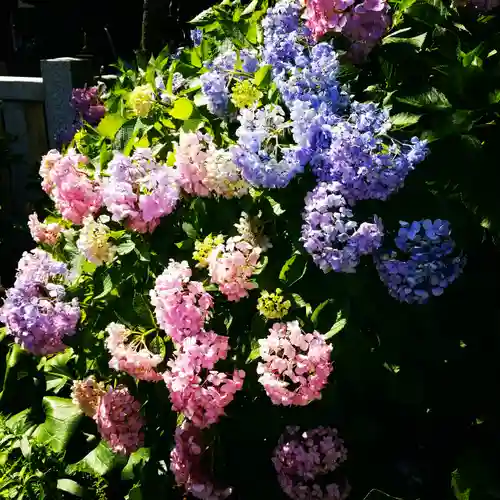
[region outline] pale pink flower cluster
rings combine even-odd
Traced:
[[[344,500],[348,496],[350,488],[346,481],[341,485],[323,480],[320,484],[315,482],[316,479],[336,470],[347,457],[347,451],[342,440],[338,436],[337,430],[329,427],[320,427],[300,433],[300,427],[289,426],[280,438],[272,459],[278,478],[279,483],[284,492],[291,498],[295,500]]]
[[[154,160],[152,152],[149,148],[138,148],[130,158],[120,153],[116,153],[108,166],[107,172],[109,176],[103,180],[104,187],[103,192],[104,203],[111,214],[114,221],[125,221],[129,228],[141,233],[152,232],[158,225],[162,217],[171,213],[175,208],[179,200],[180,192],[178,174],[176,169],[158,163]]]
[[[109,227],[101,221],[104,218],[109,220],[109,216],[102,216],[96,221],[90,216],[83,219],[83,226],[79,233],[79,237],[77,241],[77,247],[89,262],[99,266],[105,263],[110,263],[114,258],[116,251],[116,246],[109,241],[110,231]]]
[[[260,376],[259,381],[274,404],[304,406],[317,399],[321,399],[321,391],[327,383],[328,377],[333,370],[330,358],[332,348],[318,332],[308,333],[303,333],[297,321],[285,323],[275,323],[271,329],[268,338],[259,341],[260,347],[260,353],[263,363],[258,363],[257,372]]]
[[[256,270],[262,250],[259,246],[255,246],[251,243],[238,236],[231,237],[223,244],[216,246],[207,258],[208,266],[211,282],[218,285],[220,292],[224,294],[229,301],[237,301],[248,296],[248,291],[258,287],[255,283],[250,280]]]
[[[305,14],[307,27],[311,30],[313,37],[317,40],[326,33],[330,31],[340,32],[354,43],[353,49],[357,52],[361,51],[366,54],[378,41],[382,37],[390,22],[390,18],[388,14],[389,6],[386,0],[306,0],[306,7]]]
[[[185,192],[192,195],[207,196],[213,194],[227,198],[240,197],[248,193],[249,185],[242,177],[240,169],[235,165],[229,152],[215,148],[211,143],[211,137],[200,133],[187,133],[181,132],[176,150],[176,159],[175,164],[179,172],[180,183]]]
[[[207,173],[205,166],[205,162],[208,156],[206,149],[206,143],[201,135],[196,133],[191,132],[185,133],[181,131],[179,139],[179,143],[176,149],[176,157],[175,164],[179,172],[180,183],[182,188],[189,194],[201,196],[209,196],[210,192],[208,188],[205,184]]]
[[[64,157],[57,150],[51,150],[47,155],[43,157],[40,172],[42,179],[42,188],[53,200],[57,208],[64,218],[76,224],[81,224],[84,218],[99,211],[102,204],[102,200],[100,184],[96,181],[91,179],[86,171],[80,167],[88,163],[88,158],[77,153],[74,149],[70,149]]]
[[[72,391],[71,389],[72,402],[79,407],[84,414],[90,417],[94,417],[101,397],[105,392],[104,386],[102,383],[98,383],[93,376],[91,376],[84,380],[77,380],[73,381]]]
[[[129,392],[128,388],[124,386],[118,386],[115,388],[110,388],[100,397],[98,406],[94,417],[101,435],[108,443],[113,451],[120,454],[127,455],[135,451],[143,445],[144,439],[142,428],[144,424],[144,420],[140,413],[140,404]]]
[[[228,374],[214,370],[215,362],[226,358],[228,350],[228,337],[217,335],[213,332],[200,331],[196,336],[186,337],[177,347],[173,359],[168,362],[168,368],[164,375],[165,382],[170,392],[170,397],[174,411],[182,412],[196,427],[204,428],[216,423],[224,413],[224,409],[233,399],[236,392],[242,388],[245,372],[241,370],[235,370],[232,376]]]
[[[209,317],[213,302],[211,295],[205,291],[202,283],[197,281],[191,281],[192,272],[187,262],[177,262],[170,260],[169,264],[162,274],[157,277],[154,289],[150,291],[151,303],[155,308],[156,318],[161,328],[176,342],[180,342],[187,336],[197,335],[203,328],[205,322]]]
[[[110,368],[119,371],[123,371],[140,380],[151,381],[157,381],[162,380],[162,375],[156,371],[156,367],[162,361],[162,357],[154,354],[148,349],[146,345],[140,345],[140,340],[135,342],[129,340],[132,334],[124,325],[117,323],[110,323],[106,329],[108,336],[106,339],[106,346],[112,357],[109,363]]]
[[[46,224],[40,222],[36,213],[32,213],[34,214],[29,215],[28,224],[31,236],[36,243],[45,244],[52,246],[56,244],[62,232],[63,228],[60,224],[56,223],[50,223]]]
[[[204,446],[200,429],[196,427],[187,421],[184,421],[181,426],[177,427],[175,433],[175,446],[172,451],[170,457],[170,469],[174,474],[177,485],[184,487],[185,491],[194,497],[201,500],[222,500],[228,497],[232,493],[232,488],[217,488],[213,483],[209,473],[204,465],[206,458],[207,447]]]

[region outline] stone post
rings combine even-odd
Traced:
[[[70,104],[72,88],[83,87],[87,84],[92,84],[92,71],[90,61],[86,59],[70,58],[59,58],[55,59],[41,60],[41,73],[43,80],[45,91],[45,108],[48,138],[50,148],[56,147],[56,138],[60,131],[67,129],[71,126],[74,118],[74,112]]]

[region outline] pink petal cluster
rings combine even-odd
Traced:
[[[57,208],[64,218],[76,224],[81,224],[85,217],[97,213],[101,207],[102,201],[100,184],[96,181],[91,179],[88,174],[81,166],[88,164],[88,158],[77,153],[74,149],[70,149],[64,157],[57,150],[51,150],[47,155],[43,157],[40,172],[42,179],[42,188],[53,200]]]
[[[98,383],[93,376],[91,376],[84,380],[74,380],[71,392],[72,400],[75,405],[79,406],[82,412],[89,417],[94,417],[98,407],[101,397],[105,392],[104,386],[102,383]]]
[[[115,388],[109,388],[100,398],[98,406],[94,418],[97,424],[100,433],[103,439],[107,441],[113,451],[120,454],[127,455],[135,451],[143,445],[144,437],[142,431],[144,420],[140,413],[140,404],[129,392],[128,388],[124,386],[118,386]]]
[[[197,335],[203,327],[210,314],[210,310],[213,306],[213,300],[210,294],[204,290],[203,283],[196,281],[191,281],[192,272],[187,262],[177,262],[170,260],[169,265],[162,274],[157,277],[154,289],[150,291],[151,302],[155,308],[156,318],[161,328],[176,342],[180,342],[187,336]]]
[[[317,40],[326,33],[330,31],[340,32],[355,44],[353,49],[358,52],[368,53],[383,35],[391,21],[388,12],[389,8],[387,0],[306,0],[306,9],[305,14],[307,27],[311,30],[313,37]]]
[[[203,462],[207,451],[203,444],[201,430],[187,421],[184,421],[182,425],[176,428],[175,435],[175,446],[170,455],[170,468],[174,475],[177,485],[184,487],[185,491],[194,497],[201,500],[221,500],[227,498],[232,492],[232,488],[218,488],[214,485],[208,472]]]
[[[185,133],[181,131],[179,139],[179,143],[176,149],[176,159],[175,164],[179,172],[180,184],[183,189],[186,193],[200,196],[209,196],[210,192],[205,182],[207,177],[207,171],[205,166],[205,162],[209,156],[206,150],[206,143],[202,135],[193,132]]]
[[[346,481],[340,486],[336,483],[327,484],[327,480],[318,484],[314,480],[336,470],[347,457],[347,451],[342,440],[338,436],[337,430],[329,427],[320,427],[300,433],[300,427],[289,426],[280,438],[272,459],[278,478],[279,483],[284,492],[292,499],[297,500],[321,499],[326,500],[344,500],[348,495],[350,489]]]
[[[238,236],[229,238],[225,244],[219,245],[213,249],[207,259],[211,282],[218,285],[220,292],[224,294],[229,301],[237,301],[248,296],[248,291],[258,286],[250,280],[256,270],[262,249]]]
[[[224,409],[233,399],[236,392],[242,388],[245,372],[241,370],[235,370],[232,376],[228,374],[214,370],[215,362],[226,358],[228,350],[228,337],[217,335],[213,332],[200,331],[196,336],[186,337],[177,347],[173,359],[168,362],[168,368],[164,375],[165,382],[170,392],[170,397],[174,410],[181,412],[197,427],[204,428],[216,423],[224,413]]]
[[[107,172],[109,176],[103,180],[104,186],[103,193],[104,203],[111,214],[114,221],[120,221],[125,220],[129,228],[141,233],[151,232],[159,225],[161,217],[171,213],[178,203],[180,192],[177,170],[158,163],[154,160],[152,152],[149,148],[138,148],[131,158],[117,152],[108,166]]]
[[[106,346],[112,357],[109,363],[110,368],[119,371],[123,371],[140,380],[151,381],[157,381],[162,380],[162,375],[156,371],[156,367],[162,361],[162,357],[154,354],[144,345],[139,350],[135,344],[128,342],[132,332],[123,325],[118,323],[110,323],[106,329],[108,336],[106,339]]]
[[[258,364],[257,372],[260,376],[259,381],[264,387],[273,404],[305,406],[314,400],[321,398],[321,391],[327,383],[328,377],[333,370],[330,358],[332,348],[318,332],[308,333],[303,333],[297,321],[285,323],[275,323],[266,339],[259,340],[261,357],[263,362]]]
[[[33,239],[36,243],[45,244],[52,246],[56,244],[62,232],[63,228],[60,224],[56,223],[52,223],[46,224],[40,222],[36,213],[32,213],[34,214],[29,215],[28,225],[31,235]]]

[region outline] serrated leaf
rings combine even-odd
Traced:
[[[314,326],[316,326],[320,315],[322,311],[328,304],[333,303],[333,299],[328,299],[318,305],[315,309],[311,316],[311,322],[312,322]]]
[[[421,115],[406,113],[399,113],[390,117],[391,125],[396,128],[404,128],[415,124],[421,119]]]
[[[56,452],[61,452],[65,450],[66,446],[82,416],[79,408],[69,399],[50,396],[43,397],[43,404],[45,411],[46,419],[44,423],[40,425],[35,432],[35,436],[38,442],[48,445]]]
[[[103,298],[109,294],[112,290],[113,288],[113,283],[111,277],[108,272],[108,274],[103,275],[102,283],[103,289],[101,293],[94,297],[94,300],[98,300]]]
[[[390,35],[386,37],[382,40],[382,45],[386,44],[401,43],[414,46],[420,50],[425,41],[427,33],[422,34],[408,38],[392,36],[395,34]]]
[[[183,230],[190,239],[197,239],[197,233],[192,224],[185,222],[182,224],[182,228]]]
[[[31,408],[28,408],[12,416],[5,421],[6,428],[10,430],[14,434],[20,434],[25,432],[32,424],[30,420],[29,420]]]
[[[126,465],[123,469],[121,473],[121,480],[133,480],[135,476],[135,472],[139,467],[141,468],[149,461],[150,455],[150,448],[141,448],[131,454]]]
[[[186,120],[190,118],[194,110],[194,106],[193,102],[189,99],[185,98],[178,98],[174,103],[173,108],[169,112],[170,115],[175,118],[181,120]]]
[[[347,319],[342,317],[342,311],[338,311],[336,321],[332,328],[324,335],[324,339],[327,340],[343,330],[347,323]]]
[[[431,90],[415,96],[401,97],[397,97],[397,100],[415,107],[433,109],[446,109],[451,107],[451,105],[445,94],[434,88],[431,89]]]
[[[78,497],[83,497],[83,488],[76,482],[70,479],[59,479],[57,482],[57,489],[64,491]]]
[[[81,460],[77,463],[71,464],[67,467],[67,472],[70,474],[74,472],[86,472],[98,476],[103,476],[115,467],[122,459],[114,453],[104,441],[100,441],[97,447],[95,448]]]
[[[260,346],[257,340],[255,339],[254,339],[251,344],[251,351],[246,361],[247,364],[260,357]]]
[[[121,115],[117,114],[106,114],[99,123],[97,127],[97,132],[102,136],[110,139],[114,139],[117,133],[126,121]]]
[[[249,5],[245,8],[241,14],[241,17],[244,17],[253,13],[258,5],[260,0],[252,0]]]
[[[217,18],[217,15],[215,10],[211,7],[199,13],[196,17],[189,21],[190,24],[194,24],[200,26],[214,22]]]
[[[125,500],[142,500],[142,496],[141,489],[139,484],[133,486],[127,495],[126,494]]]
[[[116,250],[119,255],[125,255],[131,252],[135,249],[135,242],[130,239],[120,244],[116,247]]]

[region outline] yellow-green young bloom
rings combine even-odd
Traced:
[[[251,106],[259,100],[264,95],[260,91],[247,80],[243,80],[236,83],[233,88],[231,97],[232,101],[237,108],[242,108]]]
[[[149,113],[152,106],[154,102],[154,91],[151,85],[148,84],[136,87],[129,95],[129,105],[138,116],[142,117],[146,117]]]
[[[280,319],[287,315],[292,303],[288,300],[285,300],[281,289],[276,289],[275,293],[270,293],[267,291],[262,291],[258,300],[257,309],[261,315],[268,319]]]
[[[199,241],[199,240],[195,242],[195,251],[193,254],[193,259],[198,261],[197,267],[203,268],[208,266],[207,259],[212,250],[218,246],[224,244],[224,236],[220,234],[214,237],[211,233],[203,241]]]

